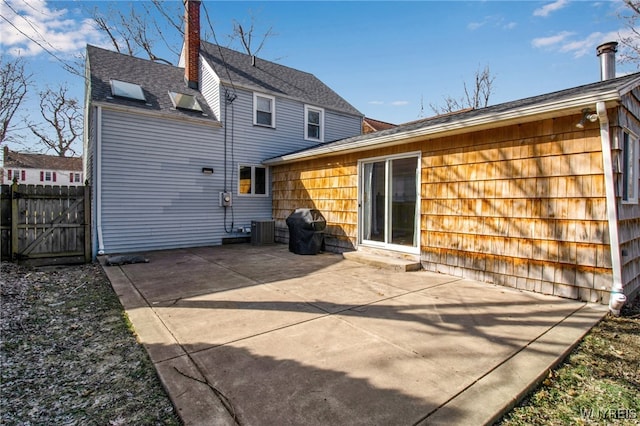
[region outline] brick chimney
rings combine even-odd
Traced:
[[[194,89],[198,89],[199,75],[200,32],[200,0],[185,0],[185,79],[187,86]]]

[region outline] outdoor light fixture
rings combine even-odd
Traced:
[[[208,175],[210,175],[214,173],[214,172],[213,168],[207,167],[203,167],[202,169],[202,173]]]
[[[598,120],[598,116],[596,113],[592,113],[589,108],[586,108],[582,110],[582,117],[580,121],[576,125],[576,127],[581,129],[585,127],[584,126],[587,120],[591,122],[594,122]]]

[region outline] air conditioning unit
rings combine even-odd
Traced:
[[[271,220],[256,220],[251,222],[251,243],[254,245],[267,245],[275,243],[275,221]]]

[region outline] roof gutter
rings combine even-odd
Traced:
[[[620,245],[618,221],[616,197],[615,196],[615,183],[613,173],[613,164],[609,122],[605,102],[597,102],[596,109],[600,124],[600,130],[603,160],[606,200],[608,225],[609,229],[609,236],[612,264],[612,275],[613,279],[610,296],[609,304],[609,308],[612,314],[618,316],[622,307],[626,301],[626,297],[623,292],[622,275],[622,263]]]
[[[472,128],[495,127],[496,123],[506,124],[510,122],[521,123],[543,118],[557,116],[558,111],[563,111],[567,114],[578,113],[587,105],[592,105],[598,102],[611,103],[611,107],[619,102],[620,94],[619,89],[611,89],[607,91],[587,95],[519,108],[497,113],[489,113],[478,116],[395,133],[371,137],[337,146],[331,145],[321,146],[300,152],[284,155],[263,161],[264,165],[277,165],[337,154],[344,154],[405,143],[425,138],[467,132]]]

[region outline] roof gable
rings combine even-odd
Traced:
[[[221,81],[228,85],[232,84],[241,87],[274,95],[292,98],[303,102],[358,116],[363,116],[359,111],[312,74],[301,71],[282,65],[206,42],[202,42],[201,55],[211,67]]]

